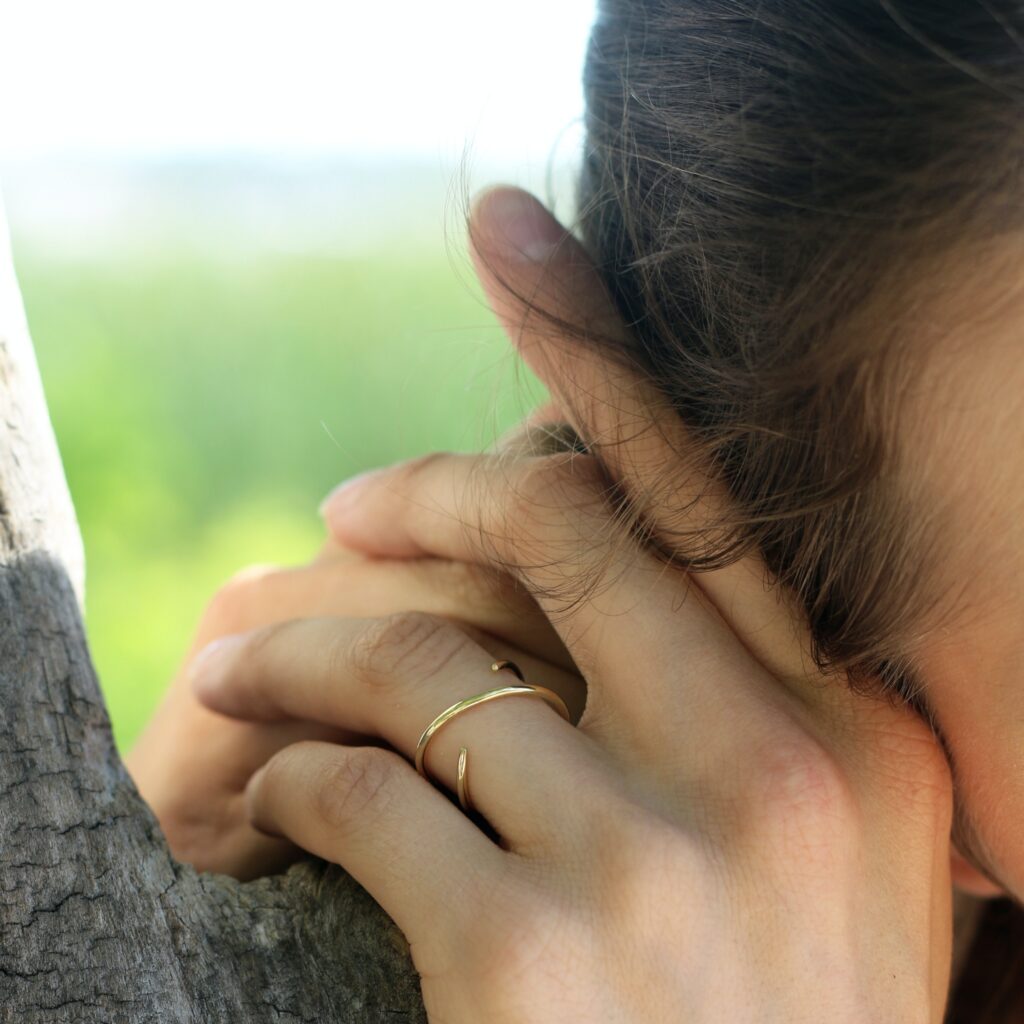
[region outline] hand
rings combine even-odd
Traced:
[[[197,703],[187,679],[198,653],[216,639],[295,618],[337,615],[380,615],[414,609],[466,622],[498,658],[511,649],[533,651],[569,669],[572,665],[543,615],[524,591],[514,589],[507,578],[477,568],[436,559],[413,561],[370,560],[331,541],[311,564],[294,568],[253,568],[238,574],[216,593],[204,613],[189,653],[162,703],[125,761],[140,791],[155,812],[176,858],[200,869],[249,878],[281,869],[299,853],[292,844],[265,836],[252,828],[244,811],[243,792],[250,775],[278,750],[301,739],[318,738],[360,742],[358,734],[299,720],[277,726],[242,723],[211,712]]]
[[[524,312],[491,287],[506,320],[523,330],[519,346],[567,409],[593,454],[511,459],[441,455],[387,470],[334,496],[326,513],[336,537],[380,557],[441,556],[509,568],[537,597],[587,681],[586,708],[575,729],[533,698],[498,700],[455,718],[430,743],[426,770],[438,784],[453,789],[458,749],[467,747],[474,801],[501,841],[497,846],[409,765],[419,730],[448,704],[489,687],[489,654],[458,630],[433,620],[320,624],[332,655],[302,654],[299,633],[254,636],[203,667],[196,683],[204,701],[228,714],[277,720],[300,716],[381,736],[398,751],[312,742],[284,749],[253,777],[246,793],[257,826],[340,863],[366,887],[407,934],[429,1014],[439,1024],[525,1021],[940,1021],[949,977],[951,935],[949,853],[951,786],[946,760],[926,725],[909,710],[853,694],[842,677],[814,669],[803,622],[750,556],[722,571],[689,577],[615,529],[607,508],[609,473],[633,495],[695,494],[697,502],[644,503],[656,539],[701,530],[722,511],[721,496],[689,466],[685,482],[672,473],[687,445],[636,381],[583,347],[530,330]],[[570,264],[550,262],[533,282],[477,234],[517,294],[534,296]],[[566,294],[584,294],[585,260],[574,252]],[[526,679],[558,686],[539,664]],[[596,284],[583,308],[601,315]]]
[[[802,699],[765,670],[688,578],[620,540],[585,546],[579,539],[608,536],[594,460],[554,456],[519,464],[456,456],[417,462],[366,484],[346,515],[346,531],[379,546],[417,545],[477,556],[449,515],[424,513],[471,475],[475,486],[460,494],[459,513],[475,517],[551,613],[588,683],[588,704],[576,730],[533,698],[497,700],[451,720],[431,742],[425,766],[431,778],[454,791],[459,748],[468,748],[473,801],[502,842],[497,846],[410,766],[420,732],[444,707],[491,687],[491,654],[455,627],[428,616],[295,623],[242,638],[196,668],[200,699],[222,713],[269,723],[307,719],[380,737],[395,750],[311,742],[293,745],[269,760],[248,786],[249,814],[259,827],[340,864],[367,888],[408,937],[430,1019],[447,1024],[587,1021],[939,1021],[949,967],[948,781],[944,760],[924,725],[910,713],[807,680]],[[561,689],[558,674],[540,661],[526,669],[527,680]],[[513,510],[518,535],[505,540],[502,507]],[[468,493],[504,500],[471,507]],[[543,497],[543,515],[529,512]]]

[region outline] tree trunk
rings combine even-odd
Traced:
[[[0,1021],[33,1024],[64,1022],[376,1022],[425,1021],[417,980],[403,936],[368,894],[339,868],[309,860],[283,875],[243,885],[225,876],[201,875],[173,860],[150,811],[140,798],[117,756],[82,626],[83,563],[81,542],[55,442],[8,252],[5,227],[0,210]]]

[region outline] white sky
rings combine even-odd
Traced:
[[[97,156],[215,153],[406,155],[451,158],[468,142],[476,159],[543,159],[581,113],[580,72],[595,0],[275,0],[174,0],[0,0],[0,157],[30,158],[64,152]]]

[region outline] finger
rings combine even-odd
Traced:
[[[303,740],[312,740],[336,743],[358,743],[364,738],[355,731],[313,720],[263,721],[226,721],[221,717],[216,731],[208,734],[205,749],[209,760],[222,768],[223,773],[219,778],[221,790],[242,794],[253,773],[281,750]]]
[[[503,188],[486,192],[475,205],[470,230],[474,259],[490,303],[525,360],[551,392],[552,399],[625,491],[662,549],[700,558],[716,543],[728,542],[721,525],[731,522],[729,497],[702,469],[695,444],[665,397],[627,364],[626,354],[635,349],[598,273],[580,244],[534,198],[519,190]],[[759,558],[750,555],[714,571],[701,573],[696,581],[773,675],[795,679],[817,674],[808,655],[812,647],[802,614],[786,591],[768,586],[768,575]]]
[[[573,663],[558,635],[530,595],[507,576],[484,567],[431,557],[414,560],[367,559],[362,553],[356,558],[337,561],[330,557],[294,569],[252,570],[237,576],[217,596],[213,613],[197,635],[193,651],[224,633],[244,632],[280,621],[283,617],[382,616],[405,610],[420,611],[458,621],[524,649],[570,672]],[[338,541],[340,550],[352,550]]]
[[[535,409],[521,421],[509,428],[488,451],[498,451],[526,456],[533,455],[554,454],[561,451],[581,450],[579,439],[565,421],[566,417],[553,402],[546,402]]]
[[[423,971],[427,952],[442,959],[448,943],[464,933],[507,867],[507,855],[416,771],[393,752],[373,747],[356,748],[319,743],[301,743],[283,750],[254,777],[247,793],[250,818],[259,829],[284,837],[324,859],[339,864],[361,884],[399,926],[412,946],[425,943],[417,964]]]
[[[203,820],[205,794],[241,793],[251,774],[278,750],[303,738],[326,739],[337,742],[351,742],[359,738],[357,734],[310,721],[281,723],[270,725],[228,720],[197,704],[188,686],[174,686],[148,723],[137,744],[155,764],[170,763],[183,750],[200,750],[205,763],[216,766],[216,771],[200,778],[203,790],[197,793],[172,773],[151,771],[146,774],[144,795],[149,803],[158,808],[172,806],[196,822]],[[135,758],[129,758],[129,770],[134,771]]]
[[[327,536],[313,560],[314,563],[329,561],[346,564],[359,561],[364,557],[361,552],[346,546],[332,536]]]
[[[335,497],[333,527],[347,541],[371,550],[383,542],[391,555],[413,557],[427,550],[458,560],[478,559],[518,575],[551,619],[588,684],[587,709],[582,725],[597,729],[606,745],[622,744],[656,758],[686,742],[697,743],[710,756],[733,757],[745,741],[734,728],[738,713],[749,699],[765,700],[766,673],[683,573],[672,571],[617,530],[608,514],[595,460],[572,453],[526,459],[485,456],[438,455],[413,461],[364,479],[348,491],[344,509]]]
[[[187,715],[169,719],[157,738],[160,747],[151,754],[165,762],[182,748],[201,750],[208,770],[191,773],[187,782],[167,771],[148,780],[144,796],[158,814],[164,833],[176,859],[201,871],[222,870],[225,864],[231,865],[231,873],[243,880],[278,870],[294,858],[294,847],[255,833],[242,811],[241,797],[252,774],[280,750],[304,738],[346,742],[359,738],[344,730],[310,722],[254,723],[230,720],[195,705],[193,696],[188,695],[192,705]]]
[[[287,717],[314,720],[382,739],[412,760],[424,729],[447,708],[471,696],[518,682],[510,673],[492,671],[493,657],[462,631],[438,618],[410,613],[379,619],[314,619],[293,621],[215,644],[194,666],[193,684],[202,703],[226,715],[270,721]],[[564,840],[582,820],[578,799],[582,736],[535,695],[515,695],[468,709],[451,720],[427,744],[424,765],[428,775],[455,792],[460,745],[470,750],[473,802],[494,828],[518,846]],[[523,654],[515,657],[527,680],[555,691],[571,706],[582,706],[582,682]]]

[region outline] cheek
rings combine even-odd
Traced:
[[[1006,888],[990,880],[988,876],[978,869],[961,854],[955,846],[951,850],[950,878],[955,888],[958,892],[981,899],[1000,897],[1006,895]]]
[[[994,647],[961,646],[956,652],[922,659],[923,676],[928,682],[929,701],[945,736],[956,767],[957,798],[987,852],[991,868],[1018,899],[1024,898],[1024,669],[1019,674],[1013,667],[1022,663],[1017,659],[993,657]]]

